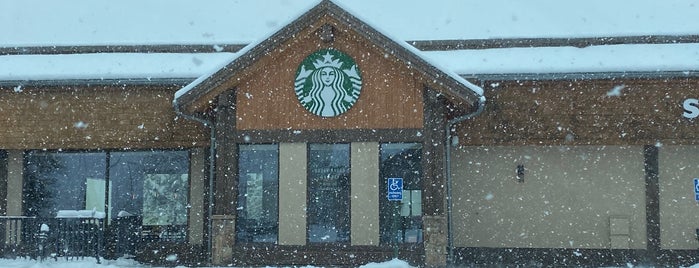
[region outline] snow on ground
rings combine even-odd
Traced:
[[[132,260],[124,259],[120,259],[111,261],[105,260],[100,264],[97,264],[95,258],[85,258],[74,260],[70,260],[60,259],[56,261],[52,259],[41,261],[23,258],[19,258],[15,259],[0,259],[0,267],[9,268],[90,268],[94,267],[105,268],[115,268],[138,267],[147,267]]]
[[[71,260],[59,259],[58,261],[50,260],[40,261],[22,258],[16,259],[0,259],[0,267],[5,268],[160,268],[152,266],[140,264],[137,262],[129,259],[103,260],[101,264],[97,264],[94,258],[87,258],[75,260]],[[406,262],[398,259],[395,259],[380,263],[369,263],[361,266],[358,268],[414,268]],[[650,267],[635,266],[628,264],[627,266],[619,267],[603,267],[606,268],[630,268],[634,267],[639,268],[648,268]],[[680,268],[699,268],[699,263],[688,267],[677,267]],[[304,266],[301,268],[314,268],[317,266],[312,266]],[[223,267],[216,267],[210,266],[210,268],[225,268]],[[265,267],[268,268],[275,268],[273,267]],[[182,266],[175,266],[180,267],[185,268]],[[228,268],[232,267],[224,267]]]
[[[94,258],[86,258],[75,260],[70,260],[60,259],[57,261],[51,260],[40,261],[22,258],[18,258],[16,259],[0,259],[0,267],[7,268],[131,268],[129,267],[138,268],[145,267],[156,268],[151,266],[139,264],[139,263],[129,259],[103,260],[101,264],[97,264]],[[362,268],[412,268],[405,261],[394,259],[389,261],[380,263],[369,263],[359,267]],[[311,268],[315,266],[306,266],[306,268]]]

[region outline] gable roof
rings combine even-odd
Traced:
[[[285,42],[326,15],[331,17],[351,28],[359,35],[409,66],[425,79],[422,81],[428,81],[429,87],[461,102],[465,102],[473,109],[485,100],[481,88],[467,81],[455,73],[444,69],[437,66],[422,56],[422,52],[406,43],[390,37],[364,22],[329,0],[323,0],[290,23],[271,35],[256,42],[251,43],[241,50],[232,61],[206,75],[203,76],[176,92],[173,103],[178,110],[191,111],[196,109],[193,104],[213,92],[221,92],[226,89],[220,88],[224,83],[242,72],[249,66],[265,55],[273,51]]]

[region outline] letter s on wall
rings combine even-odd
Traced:
[[[684,110],[683,117],[690,119],[693,119],[699,116],[699,100],[694,98],[687,98],[683,103],[683,108]]]

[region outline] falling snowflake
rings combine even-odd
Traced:
[[[78,129],[85,129],[87,128],[89,124],[82,121],[77,121],[79,122],[75,122],[73,126]]]
[[[609,91],[608,91],[606,95],[609,97],[616,96],[621,96],[621,92],[625,87],[625,85],[621,84],[623,85],[618,85],[613,88]]]

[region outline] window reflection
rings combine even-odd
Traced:
[[[308,196],[308,242],[348,242],[350,238],[350,165],[349,144],[311,144],[309,148],[308,165]]]
[[[47,217],[55,217],[59,210],[92,210],[104,212],[105,204],[105,185],[106,153],[78,153],[33,151],[27,153],[25,159],[25,177],[23,189],[23,200],[24,214],[28,216]]]
[[[144,235],[153,240],[170,240],[185,241],[188,213],[189,161],[189,151],[96,152],[57,152],[29,151],[25,158],[25,177],[23,191],[24,212],[26,216],[55,217],[60,210],[92,210],[98,212],[106,212],[110,223],[124,217],[130,217],[143,226]]]
[[[278,195],[279,188],[278,171],[279,161],[277,145],[239,145],[239,174],[238,197],[238,220],[236,226],[236,238],[238,242],[261,242],[276,243],[278,236]]]
[[[137,217],[142,223],[144,236],[150,240],[167,240],[184,241],[186,236],[189,177],[189,154],[185,151],[149,151],[147,152],[115,152],[110,154],[110,192],[111,208],[109,212],[110,219],[120,219],[130,217]]]
[[[422,210],[422,189],[421,185],[422,171],[422,146],[418,143],[390,143],[381,145],[380,162],[380,233],[381,243],[419,243],[423,241]],[[387,196],[388,189],[386,185],[388,178],[403,178],[403,201],[388,201]]]

